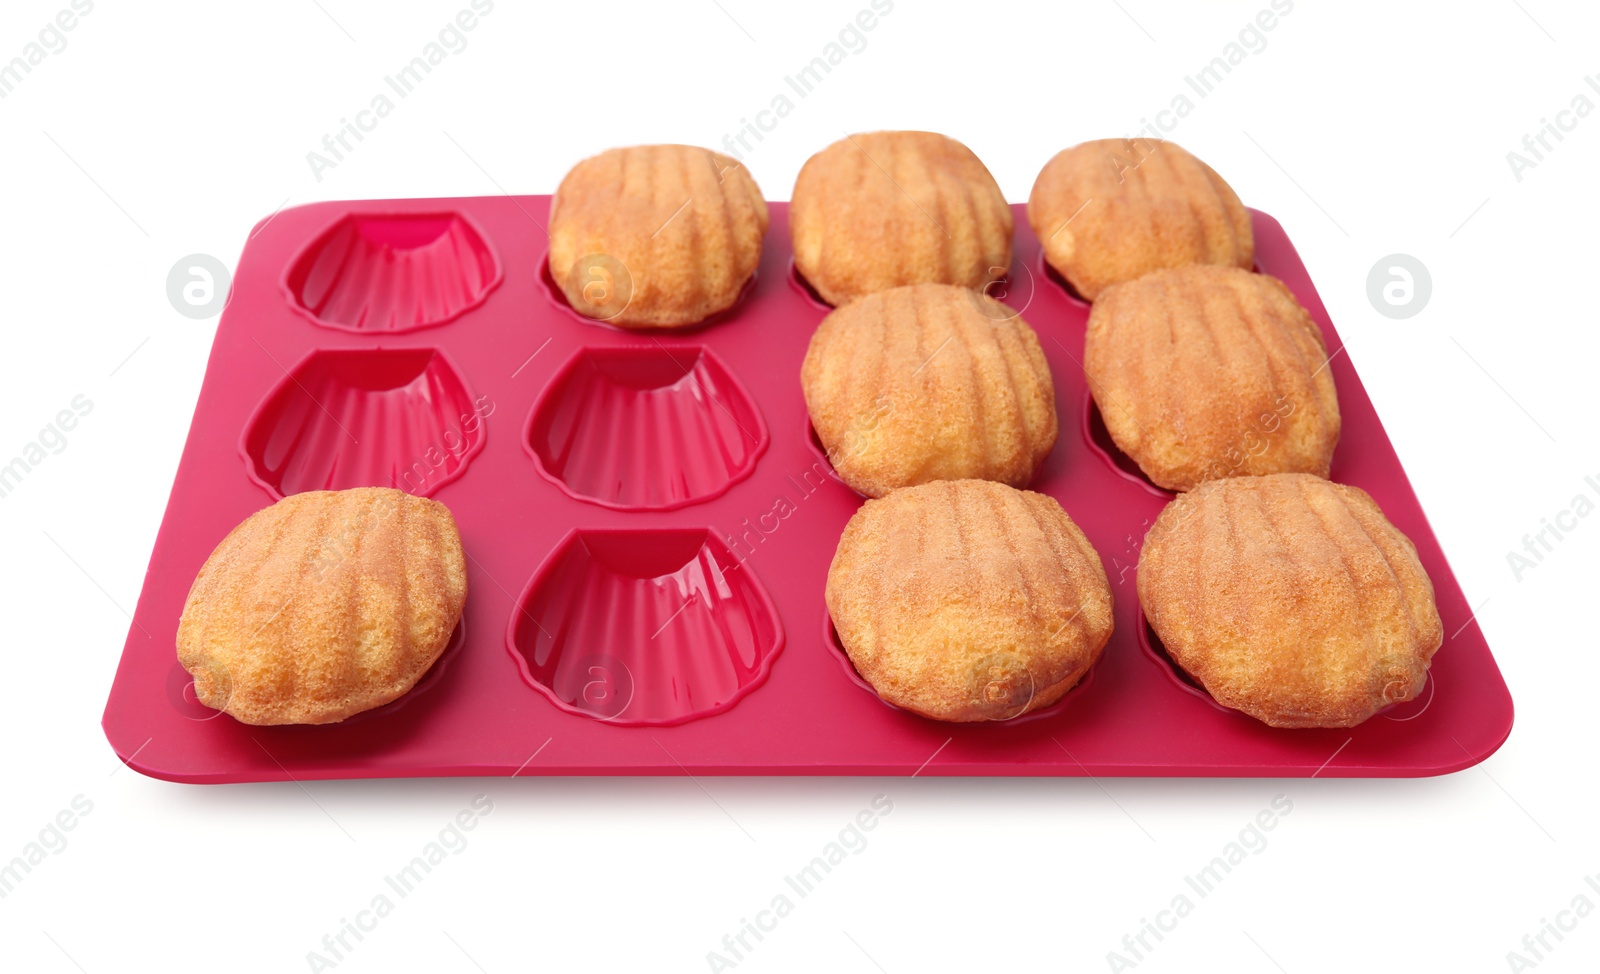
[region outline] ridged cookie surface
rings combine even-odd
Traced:
[[[1014,217],[991,173],[968,147],[941,134],[910,131],[859,133],[829,146],[806,161],[797,179],[789,213],[795,265],[813,288],[835,307],[866,294],[908,284],[931,282],[978,288],[1004,274],[1010,262]]]
[[[197,699],[248,724],[333,723],[405,695],[445,650],[462,613],[466,595],[464,556],[454,520],[443,504],[388,488],[360,488],[294,494],[248,517],[221,542],[199,572],[186,601],[177,634],[177,657],[193,678]]]
[[[930,718],[953,721],[1005,720],[1051,705],[1079,681],[1107,645],[1113,627],[1112,598],[1100,556],[1053,498],[984,480],[938,482],[898,490],[881,499],[867,501],[846,526],[828,575],[825,599],[839,638],[858,672],[889,702]]]
[[[769,215],[759,189],[744,166],[716,152],[687,145],[649,145],[613,149],[581,162],[566,175],[552,198],[549,222],[551,276],[576,311],[624,327],[670,327],[694,324],[734,305],[758,265]]]
[[[1138,591],[1145,615],[1171,657],[1219,702],[1277,727],[1346,727],[1358,724],[1389,704],[1412,699],[1423,689],[1430,660],[1444,638],[1433,589],[1410,541],[1392,525],[1365,492],[1303,473],[1211,481],[1169,503],[1146,536],[1137,571]]]
[[[1036,179],[1028,205],[1028,217],[1049,262],[1086,300],[1094,301],[1105,288],[1159,269],[1196,264],[1214,264],[1244,268],[1253,267],[1254,247],[1250,215],[1228,184],[1207,165],[1171,141],[1110,139],[1087,142],[1060,152],[1047,163]]]
[[[1204,481],[1231,476],[1300,472],[1327,477],[1341,425],[1337,396],[1320,329],[1285,286],[1275,278],[1235,268],[1199,265],[1156,272],[1106,290],[1093,306],[1087,330],[1084,363],[1088,383],[1113,441],[1159,486],[1185,491]]]
[[[937,480],[984,479],[1025,487],[1057,440],[1058,427],[1052,378],[1036,334],[1015,311],[981,293],[952,285],[919,284],[871,294],[829,313],[814,334],[801,369],[802,386],[814,428],[841,479],[864,495],[878,497],[895,488]]]

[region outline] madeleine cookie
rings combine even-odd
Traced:
[[[892,131],[857,134],[835,143],[808,159],[795,184],[789,215],[795,266],[820,296],[837,307],[863,295],[903,285],[928,282],[979,288],[1003,275],[1010,262],[1014,217],[990,172],[966,146],[943,135],[928,132]]]
[[[573,308],[585,315],[625,327],[658,328],[692,325],[732,306],[757,268],[769,214],[758,187],[744,167],[728,157],[703,148],[680,145],[650,145],[613,149],[581,162],[568,173],[551,199],[549,272]]]
[[[830,313],[814,333],[801,369],[802,386],[814,429],[841,479],[865,496],[880,497],[895,488],[937,480],[986,479],[1023,487],[1031,480],[1057,439],[1058,427],[1052,379],[1036,334],[1017,313],[982,293],[944,284],[917,284],[871,294]]]
[[[1413,699],[1423,689],[1431,658],[1444,639],[1431,584],[1410,541],[1395,528],[1365,492],[1304,473],[1211,481],[1169,503],[1147,534],[1138,566],[1138,593],[1147,619],[1172,658],[1224,706],[1237,709],[1275,727],[1350,727],[1362,722],[1387,705]]]
[[[1087,300],[1094,302],[1105,288],[1165,268],[1205,263],[1250,269],[1255,261],[1251,216],[1227,183],[1208,166],[1173,142],[1145,139],[1109,139],[1084,143],[1060,152],[1045,165],[1034,185],[1028,205],[1029,221],[1043,245],[1047,261]]]
[[[1320,329],[1281,281],[1236,268],[1199,265],[1156,272],[1106,290],[1094,304],[1087,329],[1084,364],[1088,383],[1113,441],[1160,487],[1181,491],[1220,477],[1298,472],[1327,477],[1341,425],[1337,396]]]
[[[1106,645],[1113,627],[1112,596],[1099,555],[1054,498],[985,481],[944,481],[902,489],[864,504],[845,528],[828,575],[825,600],[840,640],[859,674],[888,702],[927,717],[951,721],[1004,720],[1051,705],[1081,680]]]
[[[438,502],[384,487],[296,493],[245,519],[218,546],[201,569],[189,593],[177,631],[177,658],[192,677],[198,701],[248,724],[318,724],[335,722],[394,700],[409,691],[445,650],[463,613],[467,583],[461,543],[451,512]]]

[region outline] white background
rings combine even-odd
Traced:
[[[573,162],[611,145],[670,140],[718,146],[868,2],[496,3],[475,32],[343,162],[316,180],[305,157],[428,43],[468,0],[100,3],[0,104],[1,457],[10,458],[79,393],[95,409],[0,505],[5,634],[0,702],[0,861],[12,857],[79,794],[94,804],[69,840],[0,902],[0,968],[21,971],[293,971],[480,792],[494,801],[470,841],[339,964],[338,971],[710,970],[707,957],[879,793],[895,804],[855,854],[738,964],[739,971],[1110,970],[1107,958],[1280,793],[1294,804],[1269,839],[1137,966],[1140,971],[1508,970],[1507,952],[1573,901],[1600,866],[1594,823],[1600,516],[1587,519],[1519,582],[1506,556],[1600,477],[1596,432],[1594,271],[1600,114],[1588,117],[1519,182],[1505,156],[1582,91],[1600,62],[1594,6],[1538,0],[1442,4],[1300,0],[1250,56],[1170,134],[1288,228],[1339,328],[1501,665],[1518,707],[1510,742],[1479,768],[1429,780],[448,780],[211,787],[174,786],[119,768],[98,723],[183,443],[216,323],[177,315],[164,292],[169,268],[196,251],[233,264],[253,223],[282,206],[320,199],[550,192]],[[899,0],[866,40],[747,160],[768,198],[785,199],[804,158],[849,131],[926,127],[966,141],[1018,202],[1052,153],[1083,139],[1133,133],[1251,21],[1267,0],[1194,4],[1132,0],[967,8]],[[1374,312],[1364,282],[1377,259],[1401,251],[1431,269],[1433,299],[1418,317],[1396,322]],[[0,62],[19,54],[67,0],[9,0],[0,11]],[[1600,961],[1600,913],[1580,919],[1537,970],[1592,972]]]

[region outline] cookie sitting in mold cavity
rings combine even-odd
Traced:
[[[385,487],[298,493],[250,516],[225,537],[201,568],[185,602],[176,637],[178,660],[193,677],[197,700],[246,724],[330,724],[395,700],[408,692],[444,652],[463,613],[467,586],[464,555],[454,519],[442,504]]]
[[[1213,264],[1250,269],[1255,261],[1251,215],[1228,184],[1206,164],[1172,142],[1140,138],[1089,141],[1065,150],[1051,159],[1039,173],[1028,201],[1028,217],[1050,264],[1085,299],[1093,302],[1106,287],[1161,269],[1197,264]]]
[[[629,328],[669,328],[695,324],[732,306],[757,268],[769,216],[759,189],[745,168],[731,158],[703,148],[684,145],[648,145],[613,149],[581,162],[566,175],[551,200],[549,273],[572,307],[585,316]]]
[[[1112,596],[1099,554],[1054,498],[985,481],[963,479],[908,487],[864,504],[846,526],[828,573],[825,599],[840,642],[858,672],[887,702],[927,717],[951,721],[1008,720],[1052,705],[1083,678],[1109,641],[1113,627]]]
[[[836,307],[873,292],[919,283],[943,283],[979,289],[1006,271],[1011,260],[1014,217],[991,173],[966,145],[934,132],[886,131],[850,135],[811,157],[802,168],[794,188],[789,221],[796,269],[822,298]]]
[[[1424,687],[1431,659],[1444,640],[1433,587],[1411,541],[1398,530],[1364,491],[1305,474],[1290,473],[1211,481],[1169,503],[1148,532],[1137,565],[1137,587],[1144,614],[1171,658],[1223,706],[1239,710],[1275,727],[1349,727],[1361,723],[1386,706],[1413,699]]]
[[[1103,291],[1089,317],[1083,362],[1088,383],[1111,438],[1157,486],[1180,491],[1220,477],[1297,472],[1328,476],[1342,422],[1333,378],[1319,326],[1279,279],[1235,268],[1196,265],[1153,273]]]
[[[938,480],[985,479],[1020,487],[1031,482],[1058,437],[1052,376],[1035,332],[1015,311],[979,292],[931,282],[871,294],[830,313],[814,333],[802,366],[802,386],[813,426],[839,477],[863,495],[878,497],[895,488]]]

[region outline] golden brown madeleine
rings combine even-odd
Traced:
[[[1034,185],[1028,205],[1028,217],[1049,262],[1086,300],[1095,301],[1105,288],[1160,269],[1199,263],[1249,268],[1254,264],[1254,246],[1250,215],[1228,184],[1207,165],[1172,142],[1147,139],[1110,139],[1087,142],[1060,152],[1045,165]]]
[[[576,311],[625,327],[668,327],[692,325],[732,306],[757,267],[769,216],[759,189],[743,165],[712,150],[683,145],[650,145],[613,149],[579,163],[566,175],[550,203],[550,273]]]
[[[991,174],[967,146],[940,134],[910,131],[860,133],[835,143],[808,159],[797,178],[789,213],[796,267],[820,296],[837,307],[863,295],[903,285],[928,282],[980,288],[1009,267],[1014,216]]]
[[[1341,426],[1337,395],[1319,327],[1278,279],[1235,268],[1197,265],[1156,272],[1106,290],[1092,308],[1087,331],[1084,364],[1088,382],[1112,439],[1158,486],[1181,491],[1220,477],[1298,472],[1327,476]]]
[[[826,602],[839,639],[858,671],[888,702],[931,718],[954,721],[1004,720],[1051,705],[1083,677],[1108,642],[1113,627],[1112,598],[1100,556],[1054,498],[986,481],[939,481],[903,489],[864,504],[845,528],[827,578]]]
[[[451,513],[441,503],[383,487],[296,493],[248,517],[220,543],[199,572],[186,601],[177,634],[178,659],[193,678],[197,699],[248,724],[330,723],[392,701],[409,691],[445,650],[464,609],[467,583],[461,542]]]
[[[1414,698],[1424,686],[1429,663],[1444,638],[1432,586],[1410,541],[1396,529],[1364,491],[1305,474],[1281,474],[1211,481],[1169,503],[1146,536],[1138,567],[1138,590],[1144,613],[1174,661],[1201,683],[1218,702],[1278,727],[1346,727],[1358,724],[1389,704]]]
[[[938,480],[986,479],[1021,487],[1030,482],[1057,439],[1058,427],[1052,379],[1036,334],[1015,311],[979,292],[945,284],[918,284],[874,293],[829,313],[814,334],[802,366],[801,381],[812,423],[840,478],[860,493],[877,498],[896,488]]]

